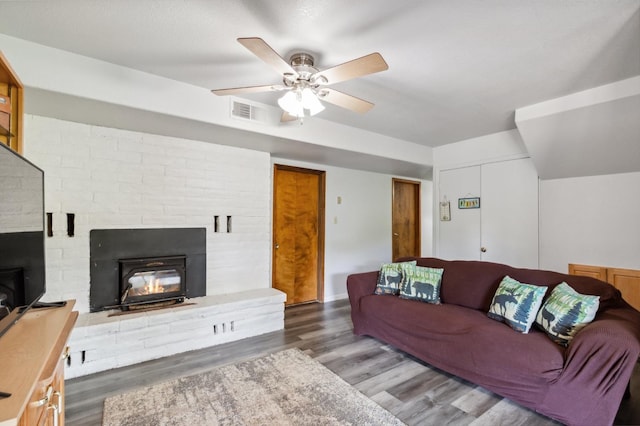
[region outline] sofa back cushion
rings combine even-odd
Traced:
[[[590,277],[576,276],[550,271],[531,269],[515,268],[507,265],[482,261],[446,260],[427,257],[422,258],[406,257],[397,261],[416,260],[418,266],[444,269],[442,277],[440,294],[442,303],[454,304],[488,312],[494,295],[502,279],[507,275],[521,282],[548,287],[547,297],[556,285],[564,281],[578,292],[584,294],[600,296],[600,311],[616,306],[620,306],[621,302],[620,292],[611,285]]]
[[[417,261],[413,260],[413,261],[383,264],[379,272],[375,293],[379,295],[388,294],[397,295],[400,291],[400,285],[405,278],[408,266],[415,267]]]
[[[440,289],[443,269],[439,268],[434,268],[415,266],[412,268],[407,268],[404,278],[401,284],[400,294],[400,298],[415,300],[436,304],[440,304]]]
[[[499,286],[493,298],[491,307],[487,315],[493,319],[507,324],[515,330],[525,334],[528,333],[535,319],[548,287],[544,286],[538,286],[520,282],[508,276],[505,276]]]
[[[564,282],[556,286],[538,313],[536,318],[536,322],[548,335],[552,340],[566,347],[580,329],[581,329],[593,320],[599,308],[599,296],[589,295],[584,295],[577,292]]]

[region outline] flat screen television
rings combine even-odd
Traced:
[[[38,302],[45,292],[44,206],[44,172],[39,168],[0,142],[0,291],[4,296],[3,304],[7,307],[0,307],[0,337],[6,333],[10,327],[18,321],[20,317]]]

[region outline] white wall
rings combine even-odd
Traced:
[[[434,148],[433,156],[434,158],[434,168],[440,170],[475,165],[484,164],[492,162],[521,158],[528,156],[526,148],[518,130],[514,130],[516,129],[464,140],[451,144],[444,145]]]
[[[638,188],[640,188],[640,173],[626,173],[609,175],[551,180],[542,180],[540,188],[540,268],[566,272],[568,263],[574,263],[636,269],[640,269],[640,200]]]
[[[267,153],[195,141],[114,129],[28,115],[25,119],[25,156],[45,171],[45,211],[53,213],[54,236],[46,239],[47,300],[76,299],[79,312],[88,312],[90,275],[89,260],[89,234],[92,229],[186,227],[205,227],[207,231],[207,294],[232,293],[270,286],[270,249],[271,219],[270,157]],[[232,215],[233,233],[213,233],[213,217]],[[66,236],[66,213],[75,213],[75,237]]]
[[[392,178],[395,176],[275,158],[271,161],[275,164],[282,164],[326,171],[325,250],[325,277],[324,289],[325,302],[346,297],[346,277],[351,273],[377,270],[382,263],[391,261],[391,220]],[[428,181],[421,181],[422,217],[422,256],[432,256],[432,183]],[[336,201],[341,196],[341,205]]]

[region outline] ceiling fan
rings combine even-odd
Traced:
[[[327,87],[332,84],[378,72],[388,70],[388,65],[379,53],[373,53],[321,71],[314,67],[314,59],[312,55],[302,52],[293,54],[288,63],[280,56],[261,38],[253,37],[249,38],[238,38],[237,41],[282,75],[282,84],[243,87],[211,90],[214,94],[222,96],[275,91],[287,91],[277,102],[284,111],[282,121],[288,121],[305,117],[305,110],[310,115],[314,115],[323,110],[322,100],[346,109],[361,113],[369,111],[375,104]]]

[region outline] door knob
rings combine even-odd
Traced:
[[[399,236],[399,234],[397,233],[393,233],[393,236]]]
[[[279,245],[277,242],[275,245],[275,249],[279,249]]]
[[[486,247],[481,247],[481,249],[480,249],[482,253],[485,253],[487,251]]]

